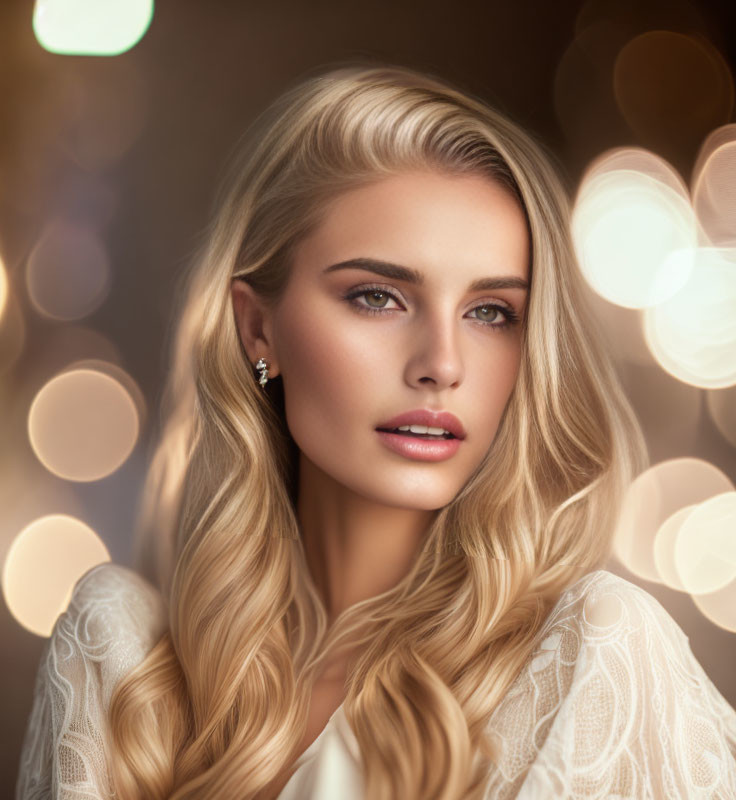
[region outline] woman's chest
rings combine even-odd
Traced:
[[[345,690],[344,679],[340,678],[336,680],[319,679],[313,686],[305,733],[298,747],[291,755],[286,766],[268,785],[261,794],[262,800],[276,800],[293,773],[296,761],[318,737],[325,727],[332,716],[345,699]]]

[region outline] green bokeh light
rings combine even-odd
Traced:
[[[68,55],[114,56],[131,49],[143,36],[149,27],[153,14],[153,0],[36,0],[33,17],[33,30],[39,44],[49,52]]]

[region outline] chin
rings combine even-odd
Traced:
[[[367,496],[374,502],[389,506],[410,510],[433,511],[440,509],[452,501],[457,494],[457,491],[453,491],[444,486],[435,489],[426,486],[419,491],[416,486],[408,486],[402,489],[394,483],[390,489],[384,492],[378,492]]]

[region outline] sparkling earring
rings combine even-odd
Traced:
[[[266,360],[262,357],[256,362],[255,368],[260,371],[259,383],[265,392],[265,386],[268,380],[268,368]]]

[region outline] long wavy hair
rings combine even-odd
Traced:
[[[586,573],[606,565],[624,490],[648,462],[643,436],[589,312],[569,233],[569,201],[553,157],[527,133],[481,99],[434,76],[395,65],[343,62],[302,77],[256,119],[232,160],[205,242],[180,286],[175,330],[171,338],[172,365],[162,402],[162,429],[147,476],[140,513],[141,563],[151,564],[168,609],[168,628],[141,664],[116,685],[109,711],[111,770],[119,798],[255,798],[293,759],[306,727],[311,689],[327,656],[349,646],[361,653],[349,669],[344,710],[362,754],[366,800],[479,798],[498,758],[498,744],[488,730],[491,715],[537,646],[543,622],[564,589]],[[526,215],[531,241],[531,282],[519,373],[491,448],[455,499],[437,511],[409,573],[392,589],[344,610],[332,625],[308,570],[295,510],[298,451],[285,423],[282,380],[274,379],[263,393],[238,336],[230,292],[233,279],[245,279],[267,303],[276,304],[289,280],[292,248],[319,223],[326,203],[348,189],[415,167],[486,176],[513,191]]]

